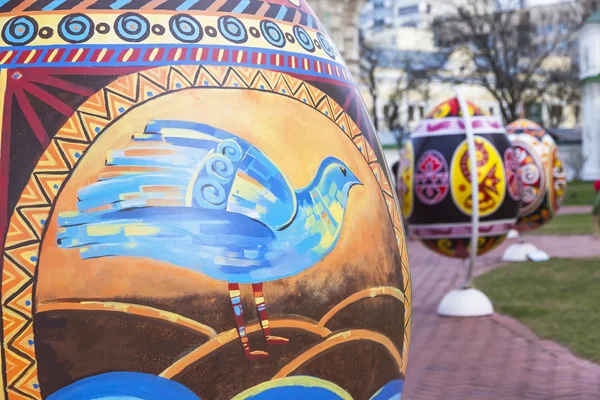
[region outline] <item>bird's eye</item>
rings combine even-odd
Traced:
[[[343,175],[345,176],[347,175],[347,171],[346,168],[342,167],[340,167],[340,169]]]

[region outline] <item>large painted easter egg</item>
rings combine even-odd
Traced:
[[[2,28],[0,83],[2,105],[0,198],[2,245],[2,396],[9,399],[240,399],[307,398],[380,399],[399,398],[405,377],[410,331],[410,280],[402,221],[379,143],[348,68],[305,0],[217,1],[210,0],[56,1],[0,1]]]
[[[415,129],[401,150],[401,159],[397,172],[397,192],[403,215],[408,221],[411,233],[433,251],[449,257],[466,258],[469,254],[472,226],[472,190],[468,148],[464,121],[457,99],[452,99],[437,106]],[[478,254],[484,254],[499,245],[516,221],[521,193],[520,177],[516,155],[500,122],[494,118],[483,114],[476,105],[468,103],[475,140],[478,174],[479,225]]]
[[[558,152],[558,147],[550,135],[540,126],[534,122],[524,119],[519,119],[508,125],[506,129],[510,140],[515,150],[520,167],[523,186],[523,198],[516,227],[518,231],[524,232],[536,229],[551,220],[563,203],[567,185],[565,166]]]

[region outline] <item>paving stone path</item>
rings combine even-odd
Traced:
[[[576,214],[591,214],[592,206],[590,205],[573,205],[571,206],[564,206],[560,208],[558,213],[559,215]]]
[[[461,284],[464,278],[464,266],[461,261],[440,257],[429,251],[416,241],[409,241],[409,253],[413,283],[413,330],[406,384],[403,400],[492,400],[497,399],[508,400],[512,399],[575,400],[600,399],[600,366],[577,358],[565,348],[552,342],[540,339],[526,327],[514,319],[501,315],[483,318],[441,318],[436,315],[437,305],[445,293]],[[587,236],[571,237],[536,236],[526,238],[555,257],[600,257],[600,242]],[[478,260],[476,275],[501,265],[501,257],[507,244]]]

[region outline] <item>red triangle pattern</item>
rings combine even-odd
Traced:
[[[180,66],[171,67],[173,71],[177,71],[191,83],[192,85],[195,80],[196,75],[200,67],[196,65],[182,65]]]
[[[78,160],[80,159],[89,146],[89,143],[78,143],[56,140],[56,144],[60,147],[64,154],[69,167],[69,169],[73,169]]]
[[[28,285],[25,289],[14,298],[8,304],[11,308],[20,312],[26,315],[32,313],[32,302],[33,296],[32,289],[33,285]],[[29,354],[27,350],[23,350],[24,352]],[[33,359],[34,354],[30,354]]]
[[[61,170],[67,169],[67,165],[63,159],[58,151],[57,147],[53,144],[51,144],[42,155],[36,167],[36,170],[46,172]]]
[[[168,87],[168,91],[175,91],[181,89],[192,87],[192,83],[181,74],[181,73],[176,70],[178,69],[172,68],[169,76]],[[193,76],[192,79],[193,82]]]
[[[47,202],[42,193],[42,191],[35,180],[31,179],[30,180],[27,185],[24,189],[18,202],[19,206],[23,205],[24,206],[32,205],[47,204]]]
[[[131,74],[122,77],[109,84],[107,87],[109,90],[129,99],[130,100],[135,102],[138,97],[138,76],[135,74]],[[102,100],[102,103],[104,103],[104,96],[101,96]],[[103,115],[108,116],[108,113]]]
[[[262,73],[263,72],[258,72],[255,76],[250,85],[251,88],[263,90],[270,92],[274,90],[269,82]]]
[[[238,74],[233,70],[228,74],[226,79],[222,86],[230,88],[237,88],[235,87],[244,88],[248,88],[249,86],[239,74]]]
[[[24,283],[28,282],[30,278],[7,257],[5,256],[3,259],[2,288],[2,298],[3,300],[13,295]]]
[[[65,172],[61,174],[35,173],[35,175],[40,181],[41,186],[47,196],[53,201],[57,194],[64,181],[68,175],[68,172]]]
[[[168,82],[170,67],[166,66],[162,67],[154,68],[142,71],[138,74],[142,77],[153,81],[156,85],[160,86],[163,93],[168,86]],[[140,86],[140,93],[142,91]],[[139,85],[141,86],[141,81]]]
[[[218,87],[220,86],[220,82],[219,82],[203,67],[201,67],[200,71],[194,84],[195,87]]]
[[[223,82],[228,71],[229,67],[221,66],[208,66],[204,67],[209,74],[213,76],[219,86],[221,86]],[[198,86],[205,86],[202,84]]]
[[[106,90],[106,98],[108,106],[110,118],[107,121],[114,119],[124,113],[136,104],[135,102],[128,99],[112,92]],[[140,92],[142,89],[142,85],[140,82]],[[80,115],[86,115],[85,113]],[[99,131],[95,133],[100,133]]]
[[[307,104],[312,107],[314,107],[315,106],[312,98],[305,84],[301,84],[294,94],[294,95],[298,100],[303,102]]]
[[[275,93],[282,94],[288,96],[292,96],[293,94],[292,90],[286,81],[280,76],[273,88]]]
[[[20,247],[14,248],[9,250],[5,250],[5,253],[13,259],[17,263],[26,270],[32,275],[33,275],[37,261],[39,250],[39,243],[33,243]]]
[[[35,398],[41,398],[37,376],[36,368],[30,368],[27,374],[22,377],[18,382],[18,386],[20,390],[30,395]]]
[[[149,99],[157,96],[165,92],[166,89],[145,77],[141,76],[139,82],[139,97],[137,102],[143,102]],[[127,109],[136,104],[133,102],[129,103],[132,104],[126,108],[121,101],[119,106]],[[109,99],[109,103],[112,101],[120,101],[115,98]],[[167,85],[167,82],[164,83]]]
[[[71,116],[61,128],[58,132],[55,137],[57,139],[70,139],[80,141],[88,141],[88,137],[86,136],[86,132],[83,127],[78,117],[79,112],[77,112],[72,116]]]
[[[86,100],[78,109],[77,111],[104,117],[108,119],[108,111],[106,107],[104,91],[99,91]]]
[[[29,223],[32,225],[39,240],[41,237],[45,224],[50,212],[50,205],[45,207],[23,207],[19,209],[19,213],[23,214]]]
[[[10,247],[20,243],[32,240],[36,240],[39,238],[26,224],[22,217],[16,212],[14,216],[11,220],[11,224],[9,226],[5,241],[5,247]]]

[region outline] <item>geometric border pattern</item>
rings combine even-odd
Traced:
[[[100,13],[104,10],[111,12],[118,10],[130,11],[139,10],[147,11],[154,10],[162,12],[196,12],[201,11],[205,14],[238,13],[250,16],[271,18],[283,22],[293,23],[323,31],[322,27],[312,11],[305,6],[298,7],[291,2],[287,5],[259,0],[248,0],[243,2],[228,0],[224,2],[215,0],[179,0],[178,4],[168,5],[166,0],[137,0],[135,4],[128,4],[132,1],[78,0],[51,1],[45,0],[25,0],[21,2],[2,2],[0,13],[23,13],[44,11],[48,12],[63,13],[70,11],[84,12],[85,14]]]
[[[343,64],[312,55],[266,48],[243,46],[213,45],[173,45],[163,44],[151,45],[143,44],[139,45],[129,44],[125,45],[97,46],[93,45],[67,45],[48,47],[0,47],[0,67],[5,68],[30,67],[52,67],[145,66],[154,67],[162,65],[189,65],[193,64],[204,65],[231,65],[266,68],[331,79],[353,84],[350,72]]]
[[[353,142],[370,167],[382,191],[394,229],[401,260],[403,279],[405,322],[401,372],[405,375],[411,324],[411,289],[407,250],[396,199],[379,161],[370,145],[357,126],[338,104],[324,93],[301,80],[279,72],[242,67],[200,66],[165,66],[129,74],[114,81],[84,102],[59,131],[40,159],[20,198],[11,218],[3,254],[4,266],[2,273],[2,307],[4,338],[3,347],[7,395],[9,399],[41,399],[34,348],[33,325],[33,287],[44,226],[50,214],[52,205],[61,187],[76,165],[79,159],[105,127],[132,107],[160,94],[193,87],[202,88],[218,87],[222,88],[267,91],[294,99],[320,112],[339,126],[340,130]]]

